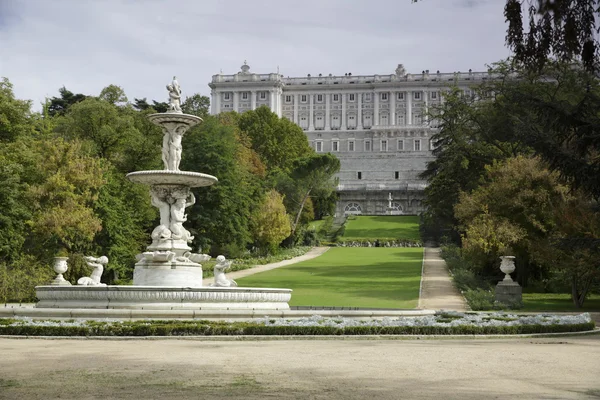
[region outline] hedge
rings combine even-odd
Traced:
[[[465,325],[448,327],[432,326],[358,326],[341,328],[326,326],[266,326],[261,324],[240,322],[234,323],[212,323],[193,321],[176,321],[170,322],[156,321],[146,322],[104,323],[92,323],[82,326],[45,326],[20,324],[14,325],[0,325],[0,335],[40,336],[189,336],[278,335],[304,336],[309,335],[344,335],[348,336],[361,335],[485,335],[563,333],[589,331],[595,328],[594,322],[575,324],[497,326],[483,326]]]

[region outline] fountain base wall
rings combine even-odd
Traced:
[[[36,294],[39,301],[35,308],[101,309],[180,310],[245,310],[251,309],[260,310],[289,310],[289,301],[291,297],[291,289],[263,288],[185,287],[147,286],[111,286],[73,286],[69,287],[47,286],[36,286]]]

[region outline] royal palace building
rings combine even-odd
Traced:
[[[357,76],[347,73],[342,76],[328,76],[285,77],[278,73],[259,74],[252,72],[245,62],[239,73],[231,75],[216,74],[211,79],[211,114],[227,111],[244,112],[265,105],[278,115],[296,123],[304,130],[312,147],[318,152],[331,152],[341,160],[338,191],[339,199],[335,215],[350,214],[384,215],[395,214],[419,214],[423,209],[423,199],[426,182],[418,177],[433,158],[431,137],[435,130],[435,121],[428,121],[428,110],[443,102],[443,93],[456,84],[468,95],[473,84],[489,78],[488,72],[447,73],[424,71],[419,74],[408,74],[402,65],[398,65],[394,74]]]

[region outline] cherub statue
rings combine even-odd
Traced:
[[[89,277],[83,277],[78,280],[78,285],[97,286],[106,286],[106,284],[100,282],[100,281],[104,267],[108,262],[108,258],[105,256],[97,257],[86,256],[84,258],[88,266],[95,268]]]
[[[169,108],[168,112],[177,113],[182,113],[180,105],[181,93],[180,88],[178,82],[174,79],[171,84],[167,85],[167,89],[169,92]]]
[[[232,262],[231,261],[227,261],[223,255],[219,255],[216,259],[217,262],[214,267],[214,283],[209,286],[216,287],[237,287],[237,283],[232,279],[228,279],[225,275],[224,271],[230,267]]]

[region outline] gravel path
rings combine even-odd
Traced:
[[[439,248],[426,247],[424,250],[424,258],[421,295],[419,301],[418,308],[423,309],[466,311],[467,307],[465,299],[456,288],[453,283],[452,279],[449,275],[448,269],[445,262],[441,257]]]
[[[279,262],[256,266],[252,268],[233,272],[225,274],[228,278],[235,279],[241,278],[262,272],[308,260],[315,258],[326,252],[331,247],[314,247],[303,255]],[[204,285],[207,286],[214,283],[214,277],[204,279]]]
[[[583,337],[531,338],[522,339],[370,340],[279,340],[257,341],[147,340],[84,340],[0,339],[0,399],[166,399],[357,399],[591,399],[600,397],[600,335]]]

